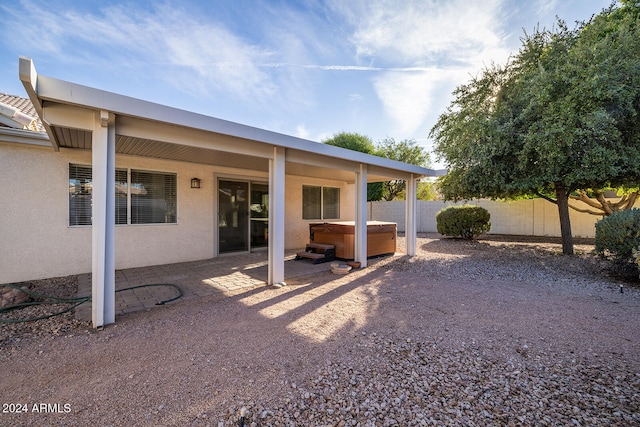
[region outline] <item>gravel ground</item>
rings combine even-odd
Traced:
[[[201,298],[119,317],[118,323],[97,332],[67,316],[25,324],[0,326],[0,401],[3,405],[0,425],[132,426],[136,425],[255,426],[425,426],[437,425],[496,426],[632,426],[640,424],[640,289],[611,277],[592,253],[592,243],[578,241],[576,257],[560,256],[561,246],[557,240],[520,238],[518,242],[492,235],[474,243],[428,235],[418,238],[419,255],[412,258],[397,256],[375,260],[370,266],[341,277],[328,273],[301,278],[282,288],[259,286],[221,298]],[[33,287],[54,286],[73,294],[74,277],[40,282]]]
[[[85,322],[76,321],[72,310],[62,314],[54,316],[48,319],[31,322],[17,322],[22,319],[34,319],[55,314],[73,307],[74,303],[62,303],[64,304],[36,305],[18,310],[14,310],[2,313],[1,318],[10,321],[15,319],[16,323],[0,323],[0,350],[4,350],[24,340],[35,339],[47,339],[68,334],[78,330],[87,329],[90,325]],[[19,287],[26,288],[35,294],[59,298],[72,299],[77,296],[77,276],[68,276],[44,280],[38,280],[30,282],[15,284]],[[53,299],[41,300],[54,303],[60,302]]]

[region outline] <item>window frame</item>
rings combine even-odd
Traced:
[[[126,168],[116,168],[115,181],[114,185],[118,185],[124,182],[117,179],[126,173],[126,196],[124,197],[126,210],[126,218],[118,214],[118,208],[122,209],[122,199],[118,200],[118,192],[117,188],[114,196],[115,222],[115,226],[137,226],[160,225],[174,225],[178,224],[178,174],[174,172],[140,169],[128,167]],[[164,200],[169,202],[172,206],[173,212],[170,216],[171,221],[157,222],[134,222],[132,212],[132,172],[146,174],[153,176],[158,176],[171,177],[170,187],[167,191],[171,193],[167,199],[166,192]],[[69,186],[68,201],[68,210],[67,221],[68,227],[91,227],[93,215],[92,208],[92,199],[93,195],[92,188],[93,178],[92,173],[93,169],[92,165],[72,163],[70,161],[68,171],[68,182]],[[72,179],[79,179],[71,176],[73,168],[78,168],[85,169],[85,176],[82,178],[86,180],[86,169],[89,170],[90,181],[79,184],[85,186],[92,186],[88,191],[89,213],[89,220],[82,224],[78,224],[79,220],[72,221],[72,195],[71,191]],[[157,215],[156,210],[152,210],[152,217]]]
[[[177,224],[177,207],[178,203],[177,190],[178,184],[177,173],[164,172],[130,168],[128,170],[128,225],[160,225]],[[168,202],[173,205],[173,214],[169,214],[173,217],[173,221],[155,222],[133,222],[134,213],[133,210],[133,203],[134,197],[132,193],[132,183],[133,179],[132,176],[134,172],[140,174],[145,174],[154,176],[154,180],[159,176],[163,176],[165,180],[169,175],[173,180],[173,188],[168,191],[173,190],[173,194],[169,196],[173,198]],[[157,214],[154,210],[153,214],[154,218]],[[168,200],[164,197],[165,202]]]
[[[302,184],[302,219],[306,221],[329,220],[339,220],[341,212],[340,213],[341,188],[337,187],[318,185],[308,185]],[[317,189],[319,192],[319,217],[308,217],[306,198],[305,195],[309,189]],[[325,205],[329,203],[326,199],[328,198],[326,192],[330,190],[335,190],[337,194],[337,201],[333,202],[338,205],[330,209]],[[328,216],[327,211],[337,212],[337,216]],[[309,209],[317,210],[317,208],[312,207]]]
[[[93,214],[92,209],[92,185],[93,183],[91,166],[69,163],[67,171],[67,181],[68,185],[67,194],[67,210],[68,208],[67,223],[68,227],[80,227],[91,226]],[[74,201],[75,197],[82,198],[82,200]],[[73,185],[73,192],[71,189]]]

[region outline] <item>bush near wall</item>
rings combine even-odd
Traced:
[[[595,251],[601,256],[612,261],[620,274],[626,276],[637,276],[640,271],[640,266],[634,254],[640,250],[640,209],[633,209],[620,211],[604,218],[596,223]]]
[[[486,209],[478,206],[462,205],[460,206],[450,206],[439,211],[436,216],[437,232],[443,235],[453,237],[459,237],[470,240],[475,239],[479,236],[491,230],[490,215]]]

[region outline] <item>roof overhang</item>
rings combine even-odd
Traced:
[[[229,166],[268,172],[269,160],[273,158],[275,148],[285,147],[286,174],[337,179],[352,183],[361,165],[367,165],[367,177],[369,182],[437,176],[442,172],[261,129],[137,99],[44,76],[38,75],[31,59],[21,57],[19,61],[20,78],[46,130],[53,148],[91,149],[93,128],[97,116],[105,111],[115,115],[116,153],[213,165]]]
[[[0,140],[7,142],[25,144],[40,146],[50,146],[50,140],[46,133],[36,132],[30,130],[16,129],[5,127],[0,127]]]

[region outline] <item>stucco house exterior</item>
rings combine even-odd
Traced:
[[[10,117],[6,110],[0,128],[0,169],[2,173],[1,196],[5,207],[0,215],[0,284],[92,272],[92,317],[95,328],[115,322],[115,269],[208,259],[231,253],[268,250],[269,284],[283,283],[285,250],[304,247],[308,240],[310,222],[337,220],[355,220],[355,259],[366,267],[366,183],[400,178],[407,181],[406,222],[406,254],[416,254],[416,182],[422,177],[436,175],[436,171],[231,122],[39,75],[30,59],[19,58],[19,76],[37,116],[26,125]]]

